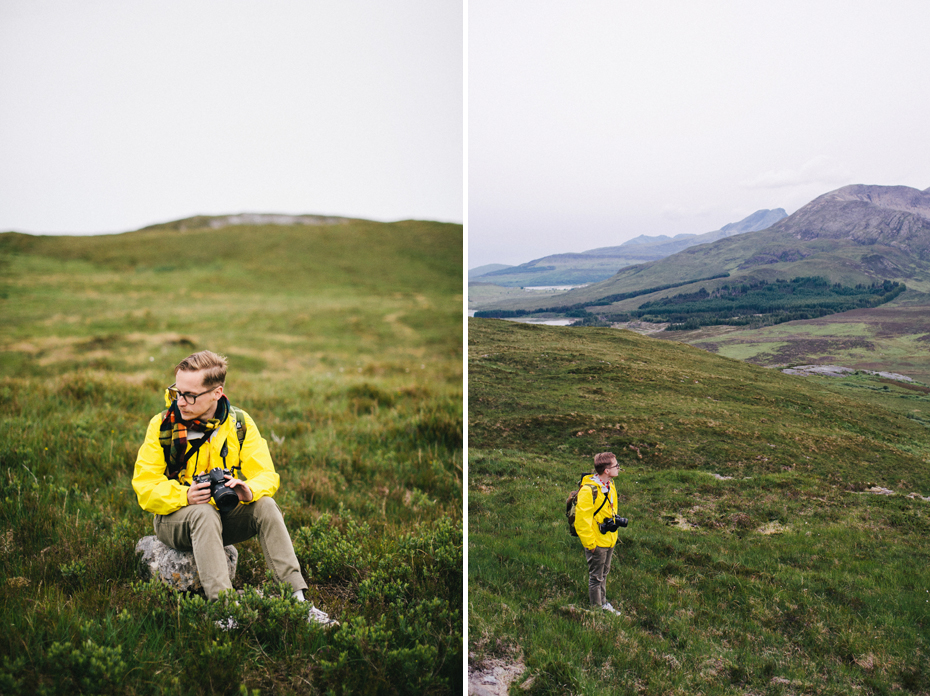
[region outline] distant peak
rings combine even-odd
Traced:
[[[670,241],[672,238],[666,235],[660,235],[650,236],[642,234],[623,243],[620,246],[646,244],[663,241]]]
[[[922,191],[915,188],[904,186],[891,186],[855,184],[842,187],[827,193],[812,201],[810,205],[820,202],[835,201],[846,201],[863,202],[881,208],[917,214],[925,218],[930,217],[930,189]]]
[[[787,216],[786,211],[782,208],[774,209],[762,209],[755,212],[738,222],[730,223],[725,225],[717,231],[727,233],[730,235],[748,232],[759,231],[769,227]]]

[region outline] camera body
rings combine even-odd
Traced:
[[[227,469],[215,468],[203,474],[193,476],[192,478],[195,483],[210,483],[210,493],[218,509],[221,513],[225,513],[229,512],[237,507],[240,501],[237,493],[225,485],[225,475],[232,475],[231,471]]]
[[[622,527],[624,528],[628,526],[628,519],[616,515],[599,523],[599,529],[602,534],[616,531]]]

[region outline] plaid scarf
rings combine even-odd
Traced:
[[[190,421],[183,420],[176,401],[172,402],[170,408],[164,412],[160,430],[160,443],[164,450],[167,465],[166,476],[170,479],[177,479],[180,471],[186,468],[187,461],[193,456],[202,445],[210,439],[207,433],[213,433],[226,419],[230,410],[230,403],[224,394],[217,403],[217,408],[213,418],[203,421],[195,419]],[[205,437],[193,439],[190,443],[192,448],[188,451],[188,431],[203,432]]]

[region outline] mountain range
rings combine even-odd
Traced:
[[[727,224],[718,230],[701,234],[681,234],[670,237],[666,235],[649,236],[641,235],[618,246],[602,247],[578,253],[565,253],[547,256],[516,266],[505,266],[493,264],[469,270],[469,280],[508,287],[579,285],[606,280],[623,267],[661,259],[690,247],[749,232],[765,229],[787,216],[784,209],[778,208],[773,210],[760,210],[737,222]]]
[[[851,185],[824,194],[768,228],[689,248],[659,260],[624,267],[609,279],[557,295],[539,296],[528,293],[487,303],[477,309],[531,312],[546,308],[570,307],[607,317],[642,312],[643,305],[680,301],[673,298],[720,296],[738,286],[759,286],[820,277],[844,292],[885,283],[903,284],[907,290],[882,306],[862,306],[857,309],[767,327],[705,326],[699,330],[663,332],[654,335],[698,345],[723,354],[768,365],[838,362],[862,369],[886,369],[930,379],[925,350],[930,336],[930,191],[901,186]]]
[[[681,287],[676,292],[695,291],[698,285],[709,290],[734,279],[783,280],[807,276],[823,276],[832,282],[848,285],[886,280],[904,281],[909,288],[930,292],[930,189],[924,191],[902,186],[850,185],[822,195],[767,229],[730,236],[709,244],[695,246],[658,260],[625,267],[607,280],[572,290],[557,296],[561,305],[596,301],[609,296],[675,284]],[[536,298],[529,294],[523,298],[506,300],[502,306],[529,309],[553,305],[553,297]],[[668,293],[662,290],[615,303],[617,309],[634,307]],[[701,279],[726,275],[721,279],[706,281]],[[681,284],[695,280],[694,286]]]

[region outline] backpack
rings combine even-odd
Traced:
[[[567,519],[569,534],[574,537],[578,536],[575,526],[577,499],[582,487],[582,482],[586,476],[591,474],[583,474],[579,480],[577,489],[571,492],[566,500],[565,515]],[[593,498],[592,503],[596,502],[598,491],[598,486],[591,484],[584,484],[591,489]],[[592,516],[596,516],[607,502],[608,496],[604,495],[604,499]]]

